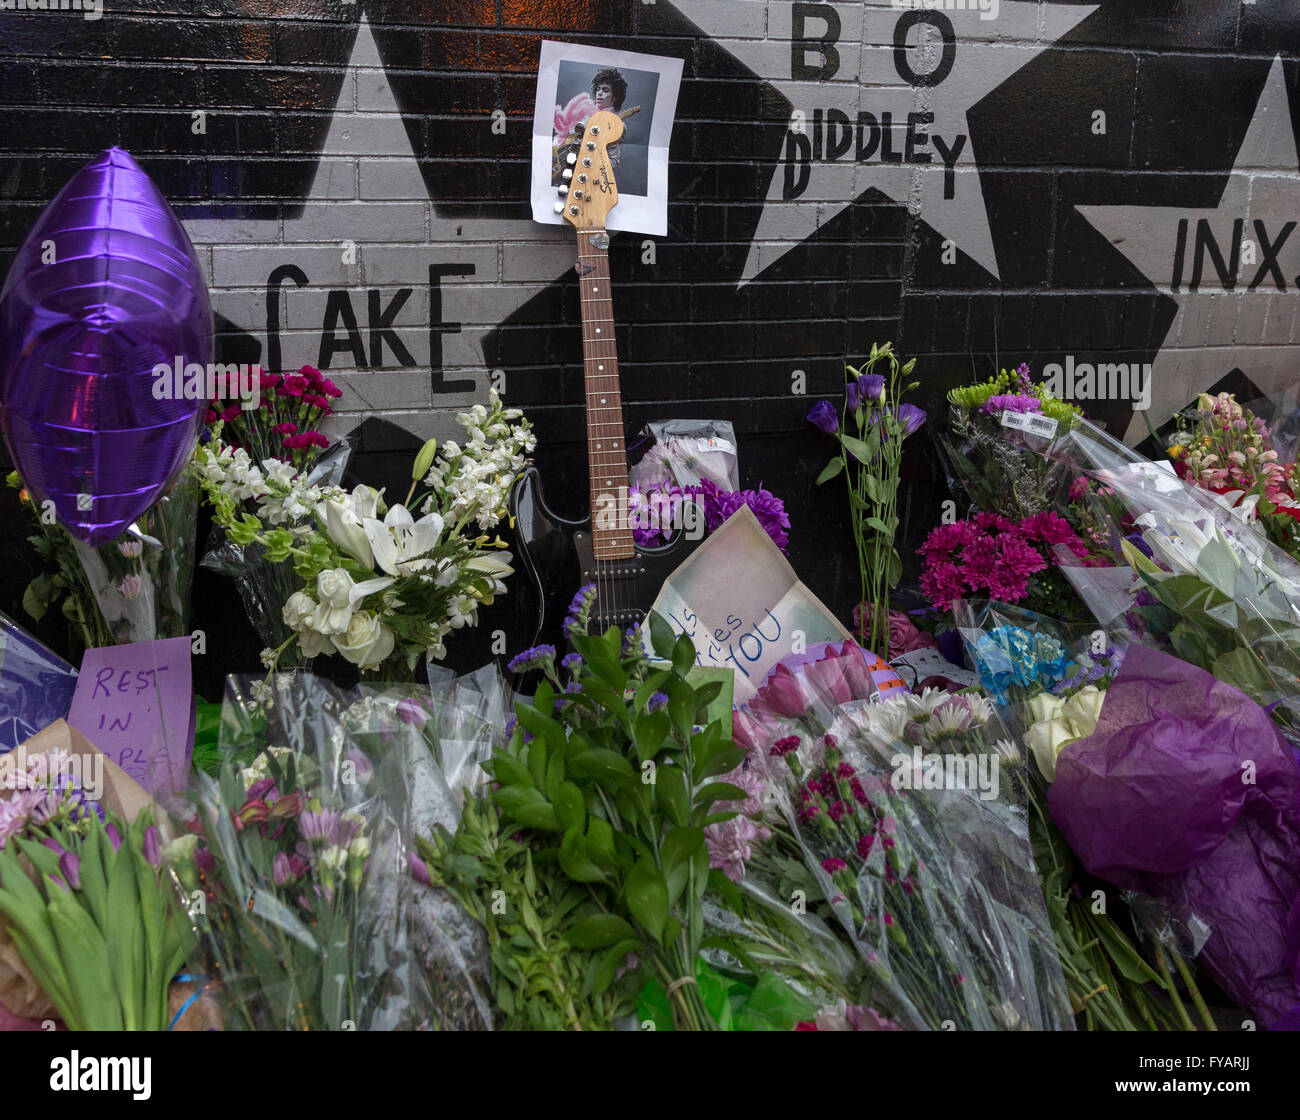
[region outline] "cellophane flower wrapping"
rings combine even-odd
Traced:
[[[1163,901],[1173,914],[1193,914],[1211,929],[1199,959],[1227,994],[1266,1028],[1300,1003],[1300,773],[1288,744],[1261,707],[1246,694],[1202,670],[1156,650],[1132,645],[1105,696],[1094,734],[1063,747],[1047,799],[1054,821],[1089,872],[1122,888],[1136,890]]]
[[[1052,445],[1050,457],[1098,484],[1101,503],[1109,516],[1113,536],[1138,578],[1124,620],[1132,637],[1199,667],[1242,690],[1266,708],[1293,743],[1300,743],[1300,564],[1268,540],[1261,527],[1224,505],[1217,496],[1180,480],[1171,471],[1145,460],[1089,422],[1081,421]],[[1066,568],[1066,573],[1102,624],[1115,624],[1125,594],[1122,576],[1102,576],[1110,570]]]
[[[868,974],[871,1004],[905,1029],[1072,1030],[1069,1003],[1030,849],[1024,810],[1017,803],[1012,782],[998,779],[1001,767],[1021,765],[987,699],[929,691],[919,697],[900,687],[881,690],[862,684],[853,660],[838,658],[781,673],[774,692],[756,697],[757,708],[739,718],[737,741],[749,747],[751,764],[761,765],[803,864]],[[955,776],[954,788],[926,788],[925,762]]]
[[[389,1030],[434,1028],[440,1012],[421,954],[418,885],[410,878],[408,845],[420,776],[411,769],[428,752],[418,725],[409,719],[408,695],[379,693],[353,699],[325,681],[302,673],[277,675],[267,683],[230,680],[223,715],[221,773],[216,780],[201,774],[190,828],[168,847],[168,855],[200,934],[201,948],[189,971],[205,976],[221,1004],[225,1029]]]
[[[208,549],[201,562],[201,566],[233,579],[246,614],[264,645],[273,649],[281,646],[295,633],[283,619],[284,604],[302,585],[291,564],[273,563],[266,560],[262,546],[256,543],[243,546],[231,542],[219,528],[214,527]],[[346,471],[354,449],[350,438],[335,442],[311,460],[306,470],[305,481],[307,486],[325,488],[339,485]]]
[[[77,674],[73,667],[51,651],[4,613],[0,611],[0,754],[7,752],[55,721],[67,715],[75,689]]]
[[[194,573],[197,516],[199,500],[197,483],[185,472],[162,498],[117,539],[96,547],[74,539],[73,544],[97,606],[115,641],[120,644],[189,636],[190,594]]]
[[[1058,510],[1066,504],[1071,477],[1069,468],[1042,454],[1052,444],[1052,437],[1002,425],[1000,416],[950,405],[947,428],[935,434],[950,489],[956,495],[966,495],[972,508],[991,513],[997,513],[1017,521],[1047,510]]]

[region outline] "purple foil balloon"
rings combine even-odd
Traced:
[[[86,164],[65,186],[37,220],[12,265],[0,298],[0,426],[20,475],[37,501],[52,500],[59,518],[73,536],[94,546],[113,539],[157,501],[191,454],[206,407],[205,400],[155,399],[154,366],[194,362],[206,368],[212,359],[212,315],[205,281],[189,238],[159,190],[127,152],[113,147]]]

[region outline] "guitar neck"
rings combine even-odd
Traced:
[[[627,515],[628,474],[608,258],[608,235],[604,229],[579,229],[577,271],[581,296],[586,414],[593,546],[596,560],[624,559],[635,555],[634,541]]]

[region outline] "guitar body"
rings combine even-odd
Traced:
[[[597,596],[591,616],[591,631],[603,632],[611,625],[623,630],[641,623],[666,579],[699,545],[703,534],[689,534],[681,528],[663,547],[649,548],[635,546],[631,557],[608,560],[596,560],[590,518],[574,522],[552,512],[545,502],[541,472],[530,466],[517,481],[511,497],[511,511],[516,520],[516,546],[521,565],[538,603],[537,628],[530,645],[548,643],[564,649],[563,623],[575,592],[587,583],[597,583]]]

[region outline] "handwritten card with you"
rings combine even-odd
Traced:
[[[182,790],[188,778],[194,733],[194,705],[192,687],[190,638],[181,637],[89,649],[85,653],[67,721],[81,732],[105,755],[148,791],[160,797]]]

